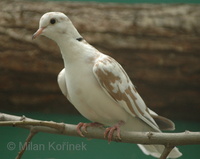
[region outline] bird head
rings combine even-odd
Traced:
[[[62,37],[69,38],[75,38],[80,37],[80,35],[76,29],[73,25],[69,18],[64,14],[60,12],[47,12],[49,13],[45,13],[41,18],[39,24],[39,29],[33,34],[32,39],[34,39],[41,35],[43,35],[55,41],[57,41],[57,39],[62,39]]]

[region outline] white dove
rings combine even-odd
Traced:
[[[156,132],[161,132],[162,129],[174,130],[174,123],[167,119],[158,115],[147,107],[124,70],[119,63],[112,58],[102,53],[86,42],[78,32],[68,17],[64,14],[60,12],[48,12],[41,17],[39,24],[39,28],[33,36],[33,40],[40,35],[43,35],[55,41],[58,45],[61,51],[62,57],[64,61],[64,69],[58,74],[58,83],[62,92],[82,115],[94,123],[93,124],[79,123],[77,127],[78,133],[83,136],[81,128],[86,129],[87,126],[97,126],[101,124],[107,126],[111,126],[106,129],[104,135],[110,142],[114,131],[117,131],[117,135],[120,139],[120,130],[127,131],[132,131],[147,132],[151,131]],[[158,158],[164,150],[164,146],[160,145],[138,145],[146,155],[151,155]],[[174,148],[168,156],[171,158],[176,158],[182,155],[177,148]]]

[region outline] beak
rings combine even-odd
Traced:
[[[47,27],[43,27],[41,28],[40,28],[33,34],[32,39],[33,41],[35,39],[42,34],[43,30]]]

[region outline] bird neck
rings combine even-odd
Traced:
[[[62,55],[64,59],[73,60],[71,59],[76,57],[74,56],[78,56],[79,52],[78,49],[79,51],[78,47],[80,46],[77,46],[76,41],[76,39],[69,39],[65,40],[62,40],[58,43],[57,43],[60,49]]]
[[[80,36],[76,38],[68,38],[61,40],[58,42],[57,43],[59,47],[65,64],[70,64],[78,62],[79,63],[84,63],[90,59],[98,54],[95,48],[89,44]]]

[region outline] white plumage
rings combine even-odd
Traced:
[[[59,12],[50,12],[45,14],[41,17],[38,31],[32,36],[35,38],[40,35],[43,35],[55,41],[59,45],[64,62],[64,69],[58,74],[58,83],[62,92],[66,97],[76,108],[82,115],[93,122],[100,123],[106,126],[114,126],[113,130],[117,130],[119,133],[119,129],[126,131],[150,131],[161,132],[160,129],[174,129],[174,124],[169,120],[158,115],[147,107],[124,70],[119,63],[112,58],[100,52],[85,41],[78,32],[67,16]],[[165,146],[155,145],[138,145],[144,153],[159,158]],[[168,157],[172,158],[176,158],[182,155],[177,148],[174,148]],[[110,133],[108,128],[107,134]]]

